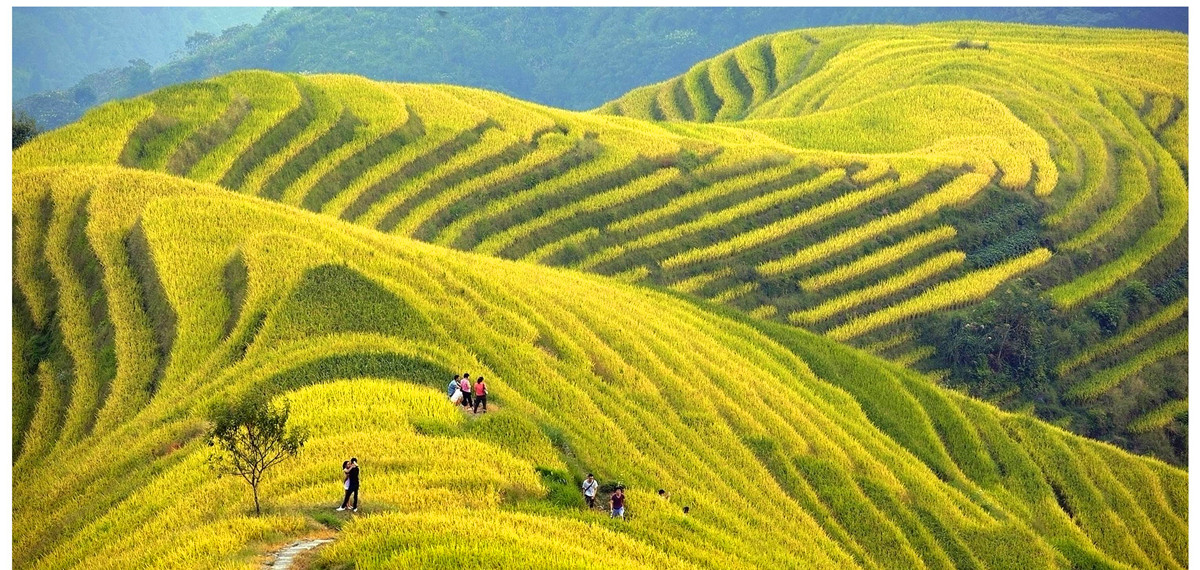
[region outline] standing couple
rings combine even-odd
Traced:
[[[358,512],[359,468],[357,462],[357,458],[352,458],[343,462],[343,485],[345,493],[343,501],[340,507],[335,510],[342,511],[346,510],[353,493],[353,512]]]

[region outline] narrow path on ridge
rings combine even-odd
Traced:
[[[274,560],[270,565],[265,567],[271,570],[288,570],[292,568],[293,562],[296,556],[306,551],[334,541],[330,538],[324,538],[322,539],[316,539],[302,540],[291,544],[276,553]]]

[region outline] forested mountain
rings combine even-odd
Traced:
[[[299,8],[274,10],[257,25],[240,27],[198,39],[185,55],[159,66],[151,56],[127,66],[125,56],[84,79],[70,89],[25,98],[16,104],[44,126],[54,127],[78,118],[85,109],[103,101],[136,95],[161,86],[210,77],[233,70],[251,68],[281,71],[352,73],[383,80],[448,83],[486,88],[556,107],[580,110],[594,107],[629,90],[679,74],[701,59],[708,58],[758,35],[792,28],[861,23],[906,23],[970,19],[1072,25],[1154,28],[1186,31],[1186,10],[1122,8],[444,8],[390,9],[360,8]],[[131,28],[105,22],[104,30],[124,30],[127,37],[142,37],[142,26]],[[57,51],[47,48],[28,56],[22,47],[22,60]],[[14,86],[27,81],[14,75]]]
[[[132,7],[121,8],[97,7],[15,7],[12,11],[13,37],[13,100],[39,92],[67,89],[88,75],[107,69],[126,67],[133,60],[141,60],[152,66],[162,65],[186,49],[188,38],[196,34],[213,33],[239,25],[257,23],[268,8]]]

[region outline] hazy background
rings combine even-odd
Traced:
[[[970,19],[1064,25],[1167,29],[1187,33],[1187,8],[635,8],[13,8],[13,109],[30,114],[43,128],[65,125],[99,102],[140,94],[165,85],[206,78],[237,69],[252,68],[300,72],[345,72],[383,80],[449,83],[487,88],[548,105],[579,110],[593,108],[638,86],[661,81],[686,71],[692,65],[762,34],[795,28],[866,23],[910,23]]]

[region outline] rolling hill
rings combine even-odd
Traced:
[[[911,365],[1010,409],[1026,409],[1077,432],[1182,465],[1186,462],[1186,420],[1176,413],[1186,404],[1186,96],[1186,37],[1173,33],[962,23],[814,29],[766,36],[699,65],[680,78],[638,90],[591,113],[562,111],[464,87],[377,83],[349,76],[240,72],[101,107],[80,122],[46,136],[17,159],[17,168],[52,163],[118,164],[165,172],[290,204],[386,232],[501,257],[580,269],[714,299],[760,317],[798,325]],[[66,150],[82,137],[96,144]]]
[[[494,567],[788,567],[945,568],[1184,567],[1187,563],[1187,473],[937,387],[911,371],[802,330],[755,319],[693,298],[627,285],[608,278],[461,252],[389,235],[283,204],[164,174],[109,165],[24,168],[15,176],[16,270],[14,391],[15,417],[14,558],[18,568],[256,568],[254,553],[312,530],[337,500],[336,465],[348,453],[363,458],[364,508],[318,556],[318,567]],[[204,465],[202,412],[208,402],[248,392],[276,394],[292,401],[295,421],[313,431],[303,454],[267,479],[265,516],[247,516],[251,498],[240,481],[216,478]],[[582,510],[575,484],[586,471],[627,484],[634,518],[625,523]],[[452,369],[486,376],[495,400],[491,414],[468,418],[445,401],[443,386]],[[656,487],[672,491],[669,502],[653,495]]]
[[[937,216],[899,229],[831,271],[818,264],[820,247],[802,243],[757,266],[758,277],[782,274],[810,292],[884,264],[895,269],[859,282],[837,297],[812,299],[788,316],[793,322],[849,339],[865,327],[840,322],[839,312],[864,314],[863,300],[879,298],[924,280],[882,311],[882,315],[909,317],[933,300],[980,285],[978,279],[951,280],[956,274],[1045,247],[1054,253],[1009,300],[992,293],[992,307],[915,322],[859,346],[886,348],[888,356],[919,365],[996,402],[1037,406],[1039,414],[1083,433],[1185,463],[1186,424],[1167,429],[1170,446],[1149,441],[1143,434],[1171,425],[1186,405],[1187,151],[1187,39],[1184,35],[1134,30],[1106,31],[976,23],[805,29],[762,37],[695,66],[681,77],[634,91],[602,107],[600,112],[657,120],[686,121],[686,133],[721,140],[729,126],[754,131],[795,148],[880,153],[978,145],[989,157],[1008,156],[1015,150],[1033,160],[999,166],[1001,187],[1027,187],[1038,201],[981,199],[973,214],[941,216],[949,227],[933,229]],[[704,251],[724,255],[760,235],[780,235],[767,228],[756,228]],[[1048,350],[1013,350],[1009,333]],[[966,253],[949,257],[945,248]],[[883,215],[895,209],[880,203]],[[888,219],[880,215],[868,227]]]
[[[472,88],[375,82],[360,77],[243,71],[103,105],[73,124],[40,136],[14,153],[14,471],[27,479],[14,490],[14,557],[19,567],[247,567],[269,546],[329,524],[338,456],[363,457],[365,515],[344,524],[335,544],[318,554],[322,567],[391,567],[523,564],[545,567],[1186,567],[1187,472],[1077,435],[1033,417],[1059,411],[1066,427],[1186,464],[1186,296],[1186,98],[1186,38],[1177,34],[962,23],[818,29],[768,36],[586,114],[555,109]],[[205,470],[202,411],[213,401],[254,391],[286,397],[314,437],[302,456],[269,479],[267,517],[246,517],[247,493]],[[576,483],[587,471],[629,484],[634,521],[617,523],[580,509]],[[489,378],[497,410],[476,420],[443,402],[446,380],[463,369]],[[1017,409],[1015,414],[939,385],[936,375]],[[979,344],[947,346],[937,334],[948,329]],[[461,540],[469,528],[481,538],[480,553]],[[1070,424],[1091,414],[1110,423]]]

